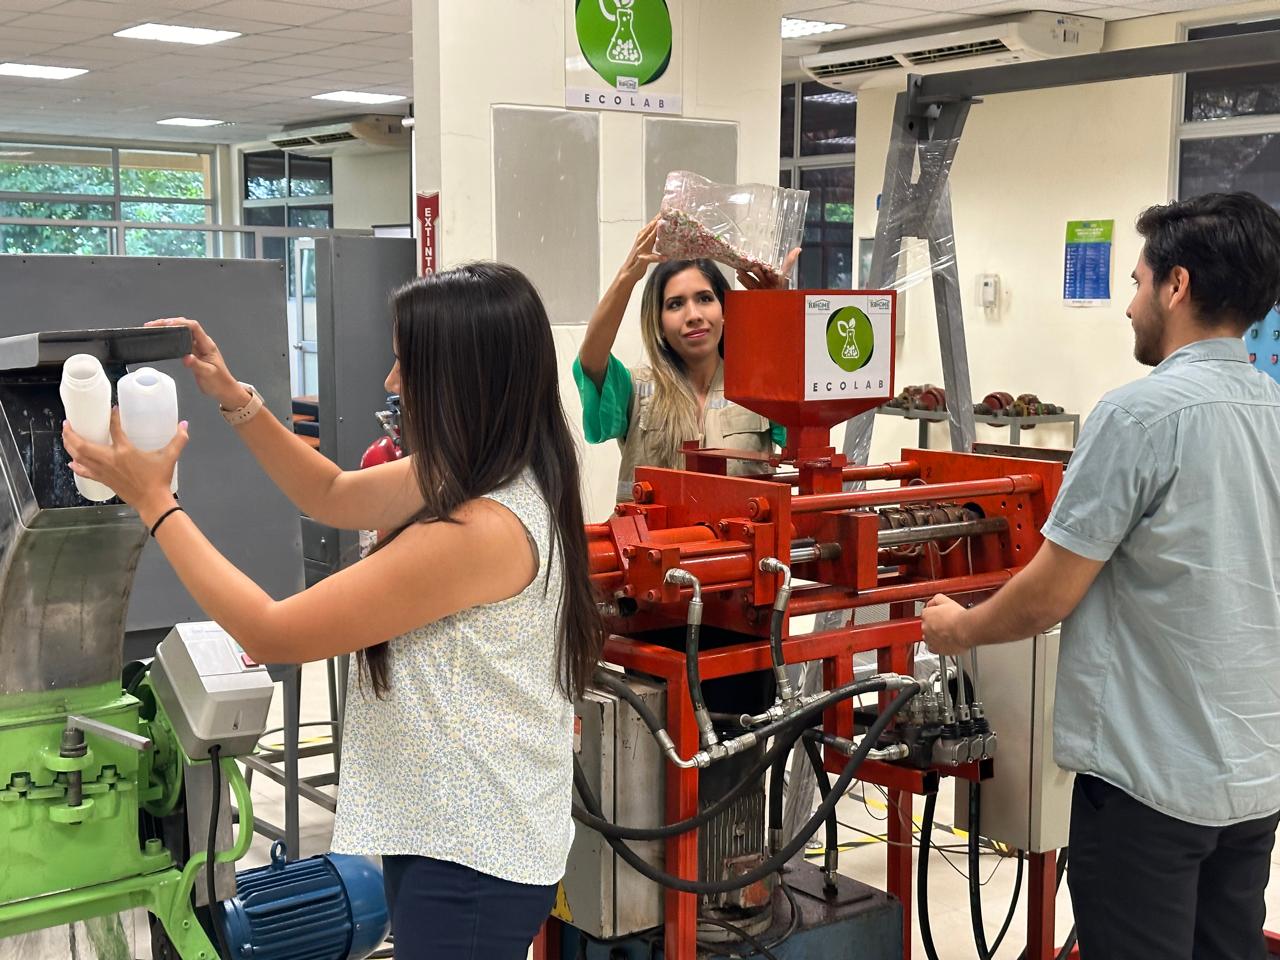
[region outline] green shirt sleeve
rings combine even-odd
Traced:
[[[787,434],[785,426],[771,421],[771,428],[770,432],[772,441],[777,447],[781,448],[785,447]]]
[[[631,400],[633,385],[629,371],[617,358],[610,354],[602,387],[598,390],[595,384],[584,372],[579,360],[575,358],[572,370],[583,407],[583,427],[586,440],[594,445],[612,439],[623,439],[628,433]]]

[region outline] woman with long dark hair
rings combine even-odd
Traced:
[[[76,473],[105,482],[138,511],[193,598],[258,662],[304,662],[356,651],[358,664],[345,718],[343,763],[333,846],[339,852],[382,855],[398,958],[521,960],[552,903],[574,833],[570,815],[573,705],[595,668],[604,637],[589,583],[577,454],[561,409],[551,325],[534,287],[518,270],[498,264],[478,263],[413,281],[393,296],[395,363],[386,387],[402,396],[403,430],[410,457],[364,471],[342,471],[264,412],[258,394],[232,377],[213,340],[193,320],[168,320],[192,329],[195,349],[185,363],[283,492],[309,517],[339,528],[392,530],[367,558],[284,601],[276,602],[215,550],[169,492],[170,476],[187,439],[185,425],[166,449],[146,454],[130,445],[113,416],[113,447],[89,444],[65,427],[64,439]]]

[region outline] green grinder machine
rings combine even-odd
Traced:
[[[145,907],[154,917],[153,943],[160,954],[187,960],[214,960],[204,863],[212,811],[220,805],[223,842],[214,872],[216,900],[228,900],[236,893],[232,863],[247,851],[252,837],[252,803],[234,757],[251,751],[265,724],[272,686],[266,670],[240,658],[234,642],[213,625],[180,625],[164,640],[150,669],[137,664],[122,678],[126,610],[147,531],[133,510],[115,501],[95,505],[79,498],[61,441],[62,408],[58,391],[64,360],[82,352],[99,358],[113,383],[132,365],[182,357],[191,351],[190,333],[182,328],[44,332],[0,340],[0,690],[0,938]],[[234,793],[239,820],[236,842],[230,845],[229,797],[213,788]]]

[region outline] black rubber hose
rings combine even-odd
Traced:
[[[219,958],[226,960],[231,957],[225,938],[217,907],[219,903],[216,892],[215,862],[217,838],[217,830],[220,813],[222,787],[220,763],[220,745],[214,744],[209,751],[212,787],[212,795],[207,845],[207,857],[204,868],[205,870],[209,917],[214,930]]]
[[[639,694],[626,683],[622,676],[600,668],[595,674],[594,680],[616,695],[626,700],[642,719],[651,732],[655,733],[665,728],[656,715]]]
[[[991,954],[994,956],[1002,944],[1016,913],[1024,878],[1025,853],[1018,849],[1016,857],[1016,871],[1013,892],[1008,910],[1000,931],[991,947]]]
[[[829,774],[824,765],[822,757],[817,745],[807,731],[802,740],[816,779],[820,795],[824,801],[831,793],[831,783]],[[826,821],[826,849],[824,857],[824,864],[833,864],[838,858],[839,845],[837,815],[834,805]],[[829,886],[831,878],[827,878],[823,881]]]
[[[754,785],[775,760],[780,756],[785,759],[801,732],[797,731],[794,735],[780,737],[775,743],[743,777],[741,782],[718,800],[698,813],[684,820],[658,827],[649,828],[620,825],[595,814],[575,801],[572,805],[572,816],[584,825],[604,835],[620,839],[643,841],[667,839],[703,826],[721,813],[740,797],[745,790]]]
[[[659,827],[647,828],[620,825],[605,819],[596,811],[576,803],[572,805],[573,817],[608,838],[635,840],[652,840],[667,839],[704,825],[725,809],[747,789],[752,786],[779,757],[785,758],[810,718],[828,708],[831,704],[860,694],[885,690],[884,679],[874,677],[838,688],[760,731],[761,741],[773,735],[777,740],[743,776],[741,782],[713,804],[692,817]],[[789,734],[795,728],[794,735]]]
[[[937,795],[935,791],[926,796],[920,831],[920,847],[917,863],[917,909],[921,938],[927,960],[939,960],[932,935],[928,899],[928,886],[931,839],[936,809]]]
[[[782,642],[782,635],[786,614],[785,610],[776,609],[772,611],[770,622],[770,634],[771,656],[774,667],[781,668],[785,666],[783,657]]]
[[[705,713],[707,708],[703,697],[698,659],[700,632],[700,625],[696,623],[688,623],[686,633],[686,671],[691,701],[695,713],[700,714]]]
[[[981,795],[980,784],[970,783],[968,787],[968,888],[971,923],[976,950],[979,960],[991,960],[991,951],[987,943],[981,898],[980,863],[980,837]]]
[[[624,842],[605,834],[605,839],[620,857],[641,875],[672,889],[697,894],[719,894],[747,887],[780,869],[804,846],[831,812],[852,781],[857,770],[883,732],[909,700],[919,692],[920,686],[914,683],[901,690],[871,726],[829,793],[806,823],[787,844],[757,867],[739,876],[726,880],[699,882],[676,877],[653,867],[637,854]],[[600,808],[575,756],[574,782],[588,811],[598,817],[603,817]]]

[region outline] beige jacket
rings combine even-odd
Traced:
[[[699,426],[698,445],[703,448],[725,448],[766,454],[773,450],[770,420],[726,399],[724,395],[723,365],[721,363],[710,386]],[[652,374],[648,366],[630,370],[633,384],[628,434],[619,441],[622,453],[617,494],[619,501],[631,500],[635,467],[660,463],[665,459],[658,432],[649,428],[654,386]],[[738,476],[761,472],[761,466],[758,462],[729,460],[728,474]]]

